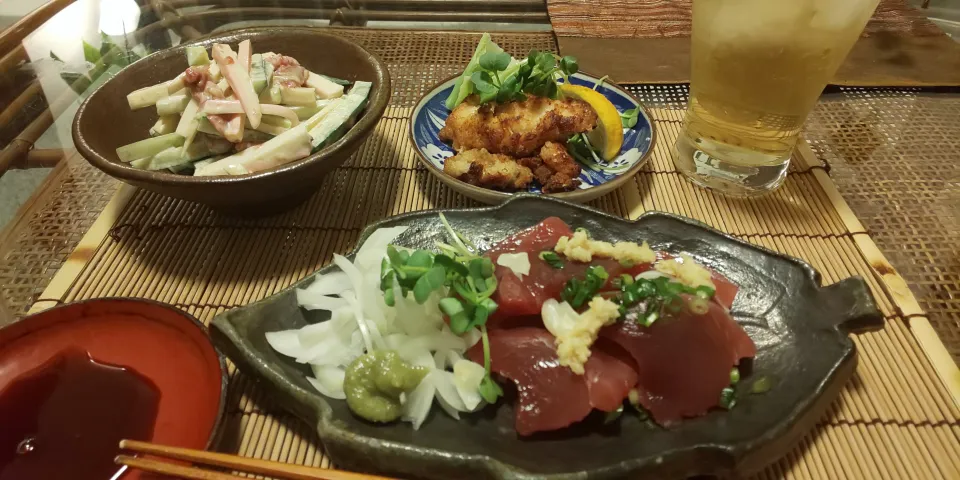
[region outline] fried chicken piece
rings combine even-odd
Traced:
[[[597,114],[586,102],[570,98],[557,100],[542,97],[530,96],[523,102],[489,103],[480,106],[478,97],[474,95],[455,108],[448,117],[444,127],[439,133],[440,139],[452,143],[456,151],[482,148],[494,154],[503,154],[518,158],[535,156],[543,145],[548,141],[564,142],[572,135],[593,129],[597,123]]]
[[[538,157],[525,158],[520,160],[520,164],[530,169],[537,180],[542,186],[541,190],[545,193],[555,193],[575,190],[581,184],[579,177],[582,168],[570,155],[563,144],[555,142],[547,142],[541,149]]]
[[[465,182],[481,187],[508,191],[526,189],[533,180],[533,175],[529,168],[523,166],[516,160],[506,155],[489,153],[486,149],[463,150],[456,155],[445,160],[444,170],[446,174]]]

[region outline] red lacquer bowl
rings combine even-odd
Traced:
[[[195,318],[170,306],[148,300],[127,298],[104,298],[64,305],[25,318],[0,330],[0,391],[23,374],[38,369],[52,358],[68,350],[85,350],[96,362],[133,369],[153,382],[160,394],[157,417],[151,442],[195,449],[205,449],[214,442],[224,412],[227,378],[224,358],[211,344],[205,327]],[[140,479],[139,472],[127,472],[123,480]]]

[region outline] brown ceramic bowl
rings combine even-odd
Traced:
[[[287,209],[305,200],[320,186],[325,175],[348,159],[374,128],[386,108],[391,92],[389,73],[382,61],[356,43],[337,36],[306,28],[265,29],[259,28],[234,31],[192,43],[208,48],[215,43],[236,44],[243,40],[251,40],[254,52],[276,52],[295,57],[311,71],[353,81],[359,80],[373,82],[369,102],[354,126],[338,141],[303,159],[266,171],[240,176],[196,177],[160,171],[153,172],[137,169],[119,161],[115,148],[146,138],[150,128],[157,120],[156,110],[150,107],[131,112],[126,99],[127,94],[137,89],[171,79],[187,68],[183,45],[153,54],[125,68],[90,95],[79,109],[73,123],[74,142],[81,154],[97,168],[126,183],[164,195],[204,204],[228,213],[243,215],[269,214]]]

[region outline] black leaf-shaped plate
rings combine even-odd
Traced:
[[[487,478],[510,479],[553,478],[677,478],[704,474],[745,473],[757,470],[785,455],[804,434],[815,426],[856,367],[856,350],[847,333],[881,327],[882,319],[863,280],[855,277],[821,289],[818,274],[804,262],[742,242],[695,221],[652,211],[631,222],[561,201],[522,194],[495,208],[444,211],[452,226],[482,248],[553,215],[576,227],[585,227],[598,239],[610,241],[648,241],[655,250],[688,254],[741,286],[732,312],[760,349],[750,374],[743,379],[733,411],[715,411],[666,430],[625,414],[617,424],[605,425],[598,414],[562,432],[521,439],[514,431],[514,407],[504,402],[456,422],[436,407],[418,432],[408,424],[374,425],[352,415],[344,402],[323,397],[304,380],[310,370],[271,350],[264,337],[265,332],[296,328],[329,318],[325,313],[303,311],[297,306],[294,289],[312,283],[312,276],[270,298],[220,315],[212,321],[214,340],[244,372],[258,378],[289,411],[315,425],[326,451],[340,468],[418,478]],[[395,243],[414,248],[430,248],[445,235],[436,211],[411,213],[387,219],[366,228],[363,238],[379,227],[406,225],[411,228]],[[764,394],[751,393],[752,384],[762,379],[773,386]]]

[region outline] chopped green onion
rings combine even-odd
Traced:
[[[689,299],[687,306],[692,314],[699,315],[705,315],[709,310],[709,302],[705,299],[698,296],[694,296]]]
[[[733,408],[736,404],[735,391],[733,387],[727,387],[722,390],[720,400],[720,406],[725,409],[729,410]]]
[[[772,380],[768,377],[764,376],[757,379],[753,384],[751,388],[751,392],[755,394],[763,394],[769,391],[773,386]]]
[[[615,410],[610,412],[606,412],[604,419],[604,424],[609,424],[614,422],[619,419],[622,415],[624,410],[623,405],[621,405]]]
[[[558,269],[563,269],[563,262],[559,255],[554,252],[550,251],[543,251],[537,256],[544,261],[553,268]]]
[[[730,383],[731,385],[735,385],[739,382],[740,378],[740,372],[738,368],[734,366],[731,370],[730,375]]]
[[[586,229],[582,227],[579,227],[575,229],[575,233],[583,232],[588,238],[591,238],[590,232]]]
[[[646,327],[650,327],[660,316],[660,311],[655,310],[646,314],[643,318],[641,324]]]
[[[634,283],[634,278],[632,275],[624,273],[620,275],[621,281],[621,285],[630,285]]]

